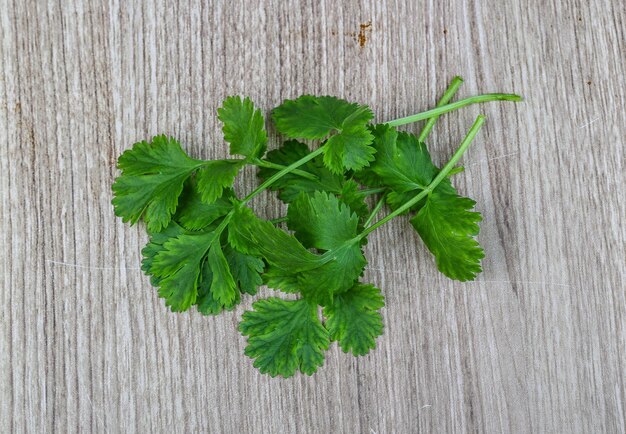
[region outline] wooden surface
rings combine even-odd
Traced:
[[[626,10],[620,1],[575,0],[419,2],[384,0],[357,2],[314,1],[134,2],[0,0],[1,291],[0,366],[0,426],[3,432],[305,432],[328,433],[505,432],[623,433],[626,429],[626,323],[625,66]],[[243,354],[245,342],[235,329],[245,306],[219,317],[170,313],[138,268],[146,236],[142,227],[130,227],[115,218],[110,204],[116,157],[134,142],[162,132],[175,135],[195,157],[223,157],[228,153],[214,112],[227,94],[248,95],[265,110],[302,93],[331,94],[371,105],[381,122],[430,108],[455,73],[466,78],[458,97],[493,91],[512,91],[526,96],[524,104],[494,103],[443,116],[430,142],[436,162],[445,161],[479,112],[488,115],[488,122],[465,157],[466,171],[454,178],[461,192],[476,199],[484,218],[480,239],[486,250],[485,270],[476,282],[459,284],[438,275],[431,256],[403,220],[378,230],[366,248],[370,264],[365,278],[383,288],[386,297],[385,332],[373,354],[357,359],[332,346],[325,365],[314,377],[297,376],[287,380],[260,375]],[[269,195],[254,205],[265,216],[279,215],[278,202]],[[238,185],[244,191],[256,181],[249,171]],[[372,24],[359,38],[360,24]]]

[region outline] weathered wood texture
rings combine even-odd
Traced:
[[[4,432],[317,432],[402,433],[425,432],[625,432],[626,401],[626,197],[624,193],[626,10],[620,1],[549,0],[304,2],[290,1],[85,2],[0,0],[0,59],[1,233],[0,426]],[[117,155],[135,141],[163,132],[179,137],[191,153],[202,158],[227,155],[215,111],[227,94],[245,94],[266,109],[301,93],[332,94],[369,104],[382,121],[429,108],[456,73],[467,79],[458,96],[494,91],[513,91],[526,96],[526,102],[474,106],[442,118],[430,141],[436,161],[445,161],[479,112],[487,114],[488,123],[465,158],[466,171],[455,178],[461,191],[475,198],[485,218],[480,238],[486,250],[485,271],[475,283],[459,284],[442,277],[406,221],[396,222],[375,233],[366,249],[371,262],[366,278],[385,289],[385,333],[373,354],[357,360],[333,346],[318,375],[282,380],[260,375],[243,354],[245,342],[236,329],[243,308],[214,318],[169,312],[138,268],[144,228],[130,227],[114,217],[110,202]],[[276,199],[255,201],[262,215],[279,215]],[[356,39],[360,24],[372,21],[363,48]],[[255,180],[250,171],[239,185],[248,189]]]

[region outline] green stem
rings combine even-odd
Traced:
[[[374,208],[364,224],[365,227],[368,227],[371,223],[371,222],[378,213],[384,204],[386,197],[387,193],[384,193],[376,204]]]
[[[448,177],[455,175],[464,171],[464,166],[459,166],[454,168],[448,173]]]
[[[434,190],[441,181],[448,175],[468,148],[481,127],[485,120],[485,116],[479,115],[457,150],[435,178],[431,181],[427,187],[414,197],[396,210],[377,222],[363,230],[356,238],[360,240],[376,229],[409,209]]]
[[[455,76],[446,90],[438,102],[436,107],[440,107],[448,103],[463,83],[463,79],[459,76]],[[425,141],[440,115],[430,117],[420,133],[418,139],[421,143]]]
[[[434,117],[472,104],[493,101],[513,101],[518,102],[524,100],[520,96],[513,94],[485,94],[467,98],[456,102],[440,106],[430,110],[406,117],[393,120],[386,123],[391,126],[399,126]]]
[[[270,162],[266,160],[259,159],[255,159],[249,162],[252,164],[261,167],[269,168],[279,170],[284,170],[287,166],[282,165]],[[319,179],[318,177],[308,172],[302,170],[294,169],[291,173],[311,180],[318,181]]]
[[[301,159],[293,163],[281,170],[276,173],[266,180],[261,184],[253,191],[249,194],[241,201],[240,206],[244,205],[248,202],[254,197],[266,189],[270,186],[276,181],[282,177],[286,174],[291,172],[295,169],[299,167],[309,161],[313,159],[324,152],[324,145]]]

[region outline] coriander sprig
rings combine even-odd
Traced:
[[[172,311],[184,311],[194,305],[205,315],[233,309],[245,294],[254,295],[261,284],[300,296],[295,301],[272,297],[254,302],[252,311],[245,312],[239,329],[249,339],[246,351],[261,372],[288,377],[298,371],[311,375],[324,362],[324,351],[336,340],[344,351],[359,355],[368,354],[384,327],[380,310],[384,305],[382,292],[372,285],[359,282],[367,264],[363,250],[368,234],[399,216],[408,214],[412,226],[435,258],[439,270],[450,278],[462,281],[476,278],[484,254],[476,239],[480,214],[472,210],[476,202],[458,195],[449,178],[463,169],[457,165],[486,118],[480,115],[451,159],[440,169],[433,164],[425,142],[439,115],[477,102],[522,100],[515,94],[485,94],[449,103],[463,81],[456,76],[434,109],[381,124],[371,124],[374,115],[368,107],[333,97],[305,95],[285,102],[271,111],[274,125],[287,139],[280,147],[268,152],[264,117],[249,98],[228,97],[218,112],[233,159],[199,160],[189,157],[174,138],[161,136],[136,144],[120,156],[118,163],[121,173],[113,185],[115,213],[132,224],[144,219],[151,239],[143,250],[142,268]],[[248,204],[264,190],[274,190],[288,206],[287,214],[267,221],[257,216]],[[261,184],[241,198],[232,188],[237,174],[246,165],[257,166]],[[397,130],[397,126],[428,119],[419,136]],[[392,211],[375,222],[386,203]],[[321,142],[313,150],[301,140]],[[365,199],[373,195],[373,206]],[[321,305],[324,318],[317,313]],[[285,222],[288,230],[278,227]]]

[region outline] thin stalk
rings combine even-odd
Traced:
[[[396,210],[377,222],[363,230],[356,238],[360,240],[376,229],[409,209],[434,190],[437,186],[449,173],[454,167],[468,148],[481,127],[485,120],[485,116],[479,115],[457,150],[435,178],[431,181],[427,187],[414,197]]]
[[[254,197],[266,189],[270,186],[277,180],[284,176],[286,174],[291,172],[307,162],[311,160],[324,152],[324,145],[301,159],[295,162],[276,173],[266,180],[261,184],[253,191],[249,194],[241,201],[240,206],[242,206],[248,202]]]
[[[257,159],[253,159],[250,163],[257,166],[279,170],[284,170],[287,166],[270,162],[265,160]],[[301,177],[316,181],[320,180],[318,177],[308,172],[301,170],[296,169],[290,172]]]
[[[406,117],[397,119],[387,122],[388,125],[393,126],[399,126],[434,117],[448,112],[453,111],[472,104],[494,101],[511,101],[518,102],[524,100],[521,96],[513,94],[485,94],[471,97],[448,104],[423,112]]]
[[[459,166],[454,168],[448,173],[448,177],[455,175],[464,171],[464,166]]]
[[[455,76],[446,90],[438,102],[436,107],[440,107],[447,104],[452,98],[459,88],[463,83],[463,79],[460,76]],[[417,138],[420,142],[424,142],[427,138],[440,115],[430,117]]]
[[[374,208],[364,224],[365,227],[368,227],[371,223],[372,221],[381,209],[384,204],[386,197],[387,193],[384,193],[376,204]]]

